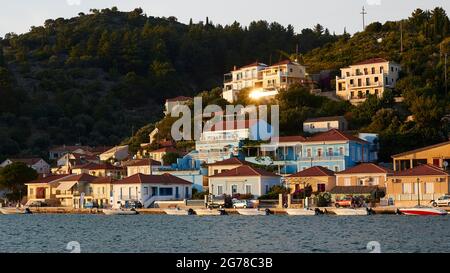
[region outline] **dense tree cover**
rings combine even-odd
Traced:
[[[33,169],[29,167],[24,163],[20,162],[16,162],[0,169],[0,189],[7,189],[7,196],[9,200],[20,201],[22,197],[26,195],[26,188],[25,183],[33,180],[37,178],[38,176],[37,172]]]
[[[339,38],[320,26],[295,33],[292,25],[285,27],[275,22],[257,21],[245,27],[236,22],[230,25],[215,25],[212,21],[184,24],[178,22],[175,17],[159,18],[145,15],[140,7],[130,12],[120,12],[115,8],[92,11],[88,14],[80,13],[78,17],[67,19],[60,18],[47,20],[43,26],[32,27],[30,32],[20,35],[9,33],[0,42],[2,48],[0,58],[0,158],[15,153],[44,155],[48,145],[81,143],[88,145],[112,145],[131,135],[133,129],[158,120],[161,116],[164,99],[179,95],[191,95],[221,85],[223,73],[227,72],[235,65],[243,65],[256,60],[269,63],[278,61],[287,52],[294,52],[297,44],[303,53]]]

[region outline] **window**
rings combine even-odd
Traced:
[[[311,148],[308,148],[307,151],[307,157],[312,157],[312,153]]]
[[[149,188],[148,187],[144,187],[144,195],[148,196],[149,194]]]
[[[329,130],[331,126],[330,122],[327,122],[327,127]]]
[[[403,183],[402,186],[402,193],[405,194],[411,194],[412,192],[412,190],[411,183]]]
[[[379,185],[379,177],[374,177],[372,183],[372,185]]]
[[[320,192],[325,192],[325,184],[317,184],[317,191]]]
[[[344,186],[351,186],[351,178],[349,177],[345,177],[344,180]]]
[[[378,77],[374,77],[374,82],[378,82],[379,80],[379,78]]]
[[[162,196],[169,196],[173,195],[173,188],[166,188],[163,187],[159,188],[159,195]]]
[[[33,195],[34,193],[34,189],[32,188],[31,187],[29,193],[30,191],[30,195]]]
[[[214,174],[218,174],[219,172],[219,170],[214,170]]]
[[[219,195],[223,195],[223,186],[221,185],[220,184],[217,188],[217,194]]]
[[[371,73],[374,74],[375,74],[375,67],[372,67],[371,69]]]
[[[350,84],[353,85],[354,84],[354,80],[352,79],[350,79]]]
[[[342,155],[340,156],[344,155],[344,147],[339,147],[339,155]]]
[[[246,192],[246,194],[251,194],[252,193],[251,189],[251,185],[247,185],[245,186]]]
[[[366,84],[367,86],[370,85],[370,78],[366,78]]]
[[[426,183],[425,184],[425,193],[427,194],[431,194],[435,193],[434,190],[434,183],[430,183],[428,182]]]
[[[329,148],[328,149],[328,156],[333,156],[333,148],[331,147]]]
[[[367,75],[368,73],[368,69],[366,68],[364,68],[364,74]]]
[[[339,171],[339,167],[338,166],[334,166],[334,171],[337,172]]]
[[[231,188],[231,193],[233,194],[237,194],[237,185],[232,185]]]
[[[317,150],[317,156],[320,157],[323,155],[322,150],[323,149],[319,148]]]
[[[291,74],[293,71],[293,69],[291,67],[290,70]]]
[[[269,191],[269,185],[265,185],[265,193],[267,194]]]
[[[358,86],[361,86],[362,84],[362,80],[360,79],[358,79]]]

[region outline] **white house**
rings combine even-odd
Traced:
[[[215,174],[209,177],[208,185],[210,191],[213,195],[218,196],[225,194],[229,195],[240,194],[251,194],[256,198],[269,192],[270,188],[281,183],[281,176],[275,174],[264,170],[255,168],[248,165],[243,165],[236,168]]]
[[[326,117],[312,118],[308,119],[303,122],[303,130],[304,132],[313,133],[324,132],[328,131],[332,129],[336,129],[342,131],[346,131],[348,126],[347,120],[342,116],[332,116],[330,117]]]
[[[145,158],[147,159],[134,160],[129,164],[127,164],[127,176],[131,176],[138,173],[145,174],[149,175],[152,174],[162,166],[161,162],[151,159]]]
[[[155,201],[168,200],[178,200],[189,199],[192,194],[192,183],[183,179],[177,177],[170,174],[154,175],[147,175],[139,173],[111,183],[113,186],[113,207],[119,207],[129,200],[138,200],[146,207],[150,207]]]
[[[29,167],[34,169],[37,173],[42,174],[46,174],[50,173],[50,166],[46,161],[41,158],[10,158],[12,159],[7,159],[0,164],[0,167],[5,167],[15,162],[21,162],[25,164]]]
[[[126,159],[129,155],[128,149],[128,145],[121,145],[123,146],[118,146],[114,147],[107,151],[99,155],[101,161],[106,161],[110,159],[115,159],[120,161],[121,160]]]
[[[192,99],[191,97],[182,96],[178,96],[178,97],[167,99],[166,100],[165,105],[165,109],[164,113],[165,115],[169,115],[174,107],[175,107],[179,105],[184,105]]]

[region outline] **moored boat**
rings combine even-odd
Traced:
[[[208,208],[206,209],[196,209],[195,211],[196,215],[203,216],[217,216],[225,214],[222,212],[224,211],[214,209],[210,209]]]
[[[18,214],[31,214],[31,212],[29,208],[22,209],[16,208],[0,208],[0,213],[3,214],[7,215]]]
[[[254,209],[248,209],[244,208],[246,209],[236,209],[237,212],[241,215],[251,216],[260,215],[269,215],[270,213],[269,209],[260,210],[256,208]]]
[[[290,208],[286,209],[285,210],[288,215],[301,216],[314,216],[319,214],[319,211],[315,210],[307,209],[303,209],[301,208],[299,209]]]
[[[369,209],[365,208],[337,208],[333,210],[332,210],[336,215],[343,216],[360,216],[369,215]]]
[[[124,209],[104,209],[102,210],[105,215],[135,215],[139,213],[136,210],[132,209],[128,210]]]
[[[168,215],[191,215],[193,214],[193,210],[191,209],[188,210],[177,208],[173,209],[164,209],[164,212]]]
[[[436,216],[443,215],[447,215],[448,213],[446,210],[438,208],[421,206],[416,206],[418,207],[408,208],[401,208],[397,209],[397,214],[410,215],[427,215]]]

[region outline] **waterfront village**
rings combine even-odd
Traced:
[[[205,207],[224,196],[239,200],[235,203],[269,208],[333,207],[363,205],[376,208],[391,207],[414,207],[419,202],[424,205],[436,204],[434,200],[444,200],[450,190],[450,175],[448,171],[450,160],[450,141],[416,149],[392,156],[392,162],[378,162],[379,147],[377,134],[367,132],[355,134],[347,129],[347,120],[342,116],[330,116],[304,120],[302,131],[308,134],[280,136],[271,142],[258,140],[258,127],[270,125],[261,119],[246,119],[244,128],[236,128],[236,122],[226,119],[220,124],[202,132],[200,139],[195,142],[195,149],[191,151],[179,151],[172,139],[156,139],[157,127],[149,136],[148,143],[141,143],[141,149],[135,154],[130,154],[128,145],[112,147],[62,146],[50,148],[48,158],[55,163],[50,164],[41,158],[7,158],[0,166],[4,167],[15,162],[22,162],[39,172],[39,179],[26,183],[27,195],[22,203],[32,209],[55,208],[85,209],[120,208],[131,206],[144,209]],[[251,88],[250,97],[257,98],[273,96],[295,83],[309,84],[315,80],[307,75],[306,68],[295,61],[287,60],[269,66],[257,62],[238,68],[224,75],[223,98],[233,104],[242,88]],[[354,104],[362,103],[369,94],[381,97],[384,91],[395,86],[401,67],[394,62],[378,58],[373,58],[341,69],[341,76],[336,78],[336,90],[334,94],[324,94],[330,98],[347,100]],[[168,116],[174,107],[188,103],[193,98],[181,96],[167,99],[164,113]],[[165,162],[170,154],[175,154],[179,157],[170,163]],[[149,149],[157,142],[159,149]],[[248,141],[251,137],[258,141]]]

